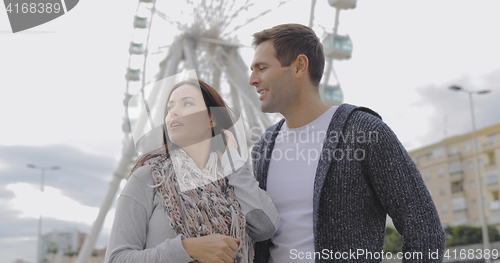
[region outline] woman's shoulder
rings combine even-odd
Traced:
[[[128,180],[130,181],[131,179],[136,180],[146,181],[150,183],[151,184],[153,183],[153,179],[151,170],[149,165],[145,164],[144,165],[137,168],[130,176]]]
[[[137,197],[144,196],[145,193],[154,192],[154,182],[152,174],[148,165],[144,165],[137,168],[130,176],[121,194],[136,198]]]

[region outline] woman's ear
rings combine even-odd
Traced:
[[[210,125],[212,128],[217,126],[217,121],[215,117],[216,116],[214,116],[211,114],[209,114]]]

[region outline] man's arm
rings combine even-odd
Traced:
[[[436,208],[428,190],[415,164],[392,130],[383,122],[375,117],[371,116],[373,123],[371,133],[378,135],[366,144],[366,169],[368,177],[381,203],[393,221],[396,228],[403,239],[402,252],[421,252],[423,256],[423,262],[442,262],[446,239]],[[429,259],[429,252],[436,252],[440,253],[438,259]]]

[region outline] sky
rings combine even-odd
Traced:
[[[0,88],[2,92],[0,107],[1,130],[0,137],[0,262],[12,262],[18,258],[35,262],[37,225],[39,214],[43,213],[43,231],[73,229],[88,232],[105,195],[121,154],[123,135],[121,128],[124,111],[125,74],[129,56],[128,51],[133,29],[132,24],[138,1],[107,1],[84,0],[68,13],[50,22],[12,35],[7,14],[0,9]],[[395,0],[367,1],[359,0],[355,9],[340,11],[339,34],[351,36],[354,51],[350,60],[334,61],[334,67],[344,94],[344,102],[368,107],[379,113],[409,151],[437,142],[447,137],[471,132],[469,101],[466,93],[448,91],[449,86],[456,84],[471,90],[490,89],[493,93],[474,97],[477,128],[483,128],[500,122],[500,39],[498,35],[500,1],[490,0],[399,1]],[[311,1],[307,0],[292,0],[231,33],[243,46],[239,51],[249,65],[253,55],[252,33],[283,23],[299,23],[308,25]],[[317,0],[313,29],[320,38],[333,29],[335,10],[324,1]],[[151,39],[158,45],[169,45],[179,31],[166,21],[159,21]],[[270,5],[260,0],[235,20],[229,28],[234,28],[269,7],[277,6],[278,1],[273,0]],[[40,171],[27,168],[28,162],[40,166],[61,166],[61,170],[45,172],[45,194],[40,194]],[[168,12],[170,1],[162,1],[159,7],[171,20],[185,22],[191,19],[189,12]],[[106,245],[114,212],[111,208],[96,246],[100,249]],[[152,61],[163,58],[163,53],[151,57]]]

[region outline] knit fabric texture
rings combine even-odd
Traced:
[[[199,237],[212,234],[221,234],[233,237],[240,240],[238,249],[235,253],[234,263],[251,263],[253,258],[253,244],[247,232],[245,217],[242,212],[233,188],[228,182],[227,178],[223,176],[223,169],[217,161],[217,154],[213,151],[209,156],[208,160],[203,169],[199,169],[194,162],[183,149],[177,149],[171,152],[170,157],[163,155],[151,159],[145,162],[150,167],[155,183],[153,187],[157,188],[168,215],[171,227],[177,234],[181,234],[187,237]]]
[[[373,253],[383,251],[387,214],[391,217],[396,228],[403,239],[402,252],[411,252],[412,256],[402,262],[442,262],[446,238],[436,208],[419,172],[415,164],[392,130],[384,123],[379,115],[370,109],[342,103],[336,110],[329,125],[315,177],[313,202],[313,223],[315,255],[315,262],[381,262],[382,258],[374,258]],[[275,139],[285,119],[268,128],[254,147],[252,153],[254,174],[262,189],[266,189],[267,175]],[[254,262],[259,263],[269,262],[269,249],[273,243],[269,240],[256,243]],[[362,249],[364,256],[357,256]],[[331,258],[336,256],[345,255],[340,258]]]

